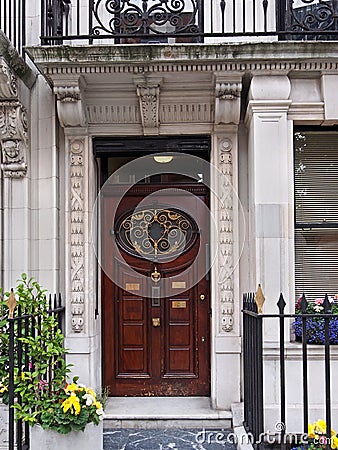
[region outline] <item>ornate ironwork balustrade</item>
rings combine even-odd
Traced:
[[[90,44],[107,39],[117,43],[166,42],[171,39],[175,42],[210,42],[215,37],[218,41],[238,36],[277,36],[281,39],[334,39],[338,34],[338,0],[165,0],[58,0],[53,2],[49,0],[42,0],[42,10],[47,13],[45,26],[42,31],[42,42],[46,44],[61,42],[65,40],[78,40],[87,39]]]
[[[204,42],[225,42],[237,37],[244,37],[256,40],[256,37],[269,36],[273,39],[338,39],[338,0],[41,0],[40,9],[40,19],[35,19],[30,4],[23,0],[0,0],[0,29],[19,51],[25,44],[34,45],[40,38],[42,44],[49,45],[68,43],[72,41],[91,44],[100,43],[117,43]],[[26,30],[31,30],[29,38],[26,37]]]

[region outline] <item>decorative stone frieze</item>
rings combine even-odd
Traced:
[[[227,124],[231,123],[238,124],[240,119],[240,112],[241,96],[242,84],[240,75],[236,76],[237,75],[228,76],[215,74],[215,124]]]
[[[2,162],[1,166],[5,177],[19,178],[24,176],[27,172],[27,166],[26,159],[28,135],[27,116],[26,111],[20,102],[16,100],[10,101],[0,101],[0,139],[2,158]]]
[[[55,84],[54,89],[57,99],[57,109],[60,122],[62,127],[73,127],[78,126],[82,127],[86,126],[87,121],[83,90],[83,81],[79,78],[76,80],[68,81],[60,81]]]
[[[233,327],[234,300],[233,295],[233,271],[234,267],[233,258],[233,195],[232,176],[233,172],[232,157],[232,149],[233,145],[231,140],[227,138],[223,139],[218,138],[219,158],[219,167],[224,177],[222,177],[222,185],[218,187],[220,188],[219,199],[219,275],[218,281],[219,287],[221,329],[224,333],[232,331]]]
[[[137,91],[137,95],[139,99],[141,118],[143,127],[144,135],[157,135],[159,132],[159,103],[160,89],[161,79],[136,78],[134,81]]]
[[[84,233],[84,185],[85,143],[83,139],[73,139],[70,142],[70,197],[71,206],[70,217],[71,247],[71,317],[72,331],[76,333],[82,332],[84,327],[84,293],[85,289],[84,282],[84,255],[85,251],[84,248],[85,244]]]
[[[188,121],[191,123],[212,123],[214,119],[214,105],[206,102],[186,103],[160,103],[159,114],[159,122],[162,124],[180,123]],[[140,120],[140,110],[139,105],[132,105],[118,104],[110,105],[106,104],[102,105],[95,104],[87,105],[87,111],[88,123],[93,124],[139,124]]]

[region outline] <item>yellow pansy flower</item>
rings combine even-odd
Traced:
[[[333,436],[331,439],[331,443],[330,441],[331,447],[333,449],[338,449],[338,438],[337,436]]]
[[[96,394],[94,390],[92,389],[94,388],[89,387],[87,388],[86,389],[86,393],[90,395],[95,399],[96,398]]]
[[[311,438],[315,438],[316,436],[315,432],[315,428],[313,424],[309,424],[308,427],[308,437]]]
[[[317,421],[315,425],[316,431],[320,433],[325,434],[326,432],[326,423],[325,421],[320,419],[320,420]]]
[[[77,384],[73,383],[72,383],[68,385],[66,385],[68,386],[64,389],[66,393],[73,392],[77,390],[78,390],[78,388]]]
[[[75,415],[78,415],[80,413],[81,409],[80,402],[79,404],[79,399],[73,391],[68,398],[61,404],[62,409],[63,407],[63,412],[66,413],[69,409],[71,413],[75,412]]]
[[[102,404],[98,401],[96,401],[92,404],[98,409],[101,409],[102,408]]]

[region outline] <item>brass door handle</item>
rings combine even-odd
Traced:
[[[152,318],[152,326],[155,327],[160,327],[160,318]]]

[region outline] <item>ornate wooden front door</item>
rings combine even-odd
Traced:
[[[210,395],[210,316],[208,275],[200,269],[207,259],[206,249],[209,233],[208,216],[200,205],[207,203],[207,190],[203,185],[181,185],[176,197],[164,191],[159,200],[147,202],[142,200],[160,188],[155,186],[136,186],[128,192],[117,207],[118,187],[103,199],[103,255],[104,265],[108,268],[103,276],[104,336],[104,384],[110,387],[110,395],[121,396],[129,395],[150,396]]]

